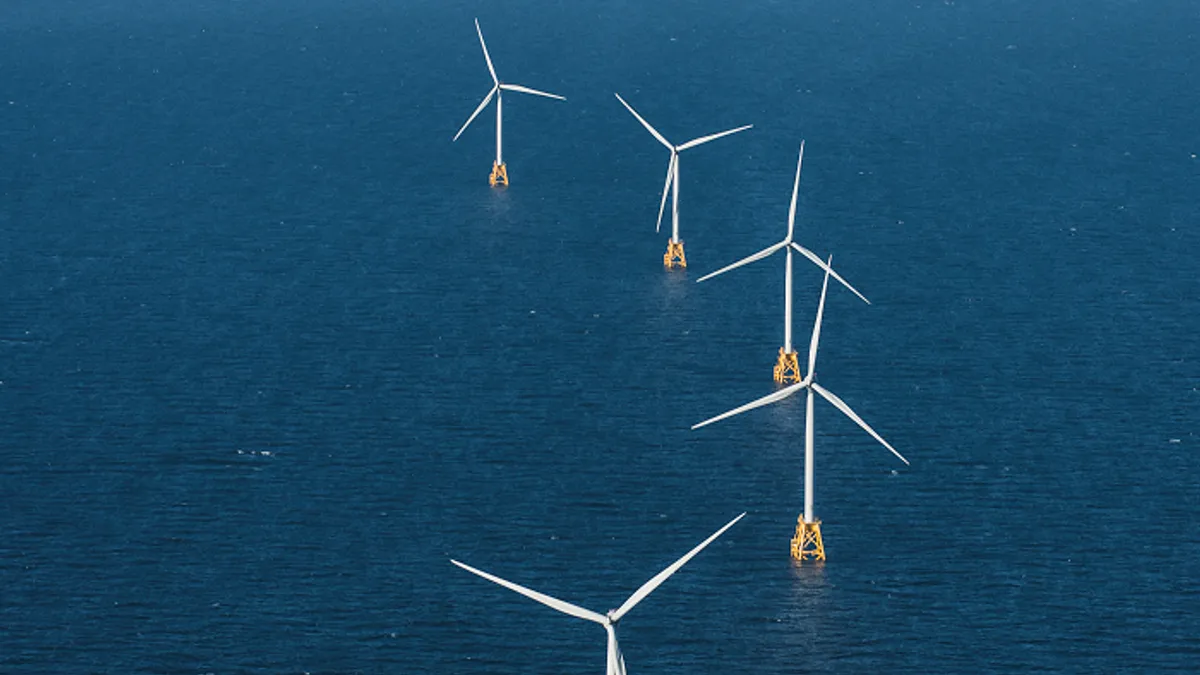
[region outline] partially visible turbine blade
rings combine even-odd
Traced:
[[[679,146],[678,151],[682,152],[687,149],[709,142],[713,140],[745,130],[753,127],[753,125],[746,125],[744,126],[691,140]]]
[[[675,148],[656,130],[643,118],[618,94],[614,94],[618,99],[653,136],[666,147],[674,152]]]
[[[496,93],[497,91],[497,87],[493,87],[489,94],[485,97],[481,103],[468,119],[455,136],[452,142],[456,141],[457,139],[488,104]]]
[[[906,464],[910,464],[908,460],[897,451],[864,421],[838,397],[818,384],[814,382],[811,385],[813,389],[854,421]]]
[[[499,81],[488,52],[477,17],[475,23],[487,65],[495,85],[499,86]]]
[[[701,282],[738,267],[758,260],[768,256],[781,249],[787,246],[788,242],[784,241],[771,246],[743,259],[702,277],[696,281]]]
[[[505,580],[455,560],[451,560],[452,564],[539,602],[564,613],[604,625],[607,623],[606,618],[602,615],[516,584]]]
[[[798,192],[798,188],[801,172],[804,147],[804,140],[801,141],[797,169],[794,182],[794,186],[790,206],[788,220],[788,228],[787,241],[791,242],[793,238],[794,224],[797,202]]]
[[[562,96],[541,91],[519,85],[507,84],[499,84],[500,89],[513,91],[541,96],[559,100],[566,100],[566,98]]]
[[[825,302],[827,289],[831,266],[831,256],[824,279],[819,305],[815,320],[814,327],[810,343],[810,347],[808,361],[808,370],[806,374],[807,379],[813,377],[823,315],[823,310]]]
[[[800,382],[789,386],[774,393],[714,417],[692,426],[693,430],[752,409],[759,407],[781,400],[790,396],[807,385],[807,382]]]
[[[743,513],[729,522],[674,563],[644,584],[612,614],[612,621],[617,621],[696,555],[747,514]]]
[[[626,675],[624,662],[613,626],[609,624],[605,626],[608,636],[607,663],[607,667],[606,671],[607,675]]]
[[[660,209],[658,213],[658,218],[656,222],[656,233],[660,231],[661,223],[673,176],[674,167],[677,160],[677,155],[673,151],[669,162],[666,180],[660,203]]]
[[[828,272],[835,279],[865,302],[871,304],[869,300],[822,260],[813,252],[794,242],[790,243],[794,249],[805,256],[815,264]]]

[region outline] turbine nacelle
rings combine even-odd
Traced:
[[[773,393],[692,426],[693,430],[738,414],[785,399],[802,390],[807,390],[818,394],[832,404],[906,464],[910,464],[908,460],[896,450],[846,404],[837,396],[823,387],[815,381],[815,364],[818,348],[825,301],[829,279],[832,273],[832,257],[825,263],[826,272],[810,344],[807,374],[801,382],[791,385]]]
[[[499,99],[502,91],[525,93],[565,101],[565,97],[519,85],[503,83],[498,77],[486,46],[478,20],[476,18],[475,23],[481,46],[489,72],[494,84],[482,101],[454,137],[453,142],[457,139],[491,101],[493,97],[497,98],[497,164],[500,160],[501,116]]]
[[[835,271],[823,260],[810,250],[794,242],[794,225],[798,195],[798,187],[801,173],[804,148],[803,140],[800,146],[798,162],[788,214],[787,233],[783,240],[749,256],[716,271],[703,276],[696,281],[698,283],[719,275],[736,268],[769,256],[780,250],[789,249],[789,255],[792,250],[801,254],[823,270],[869,305],[868,299]]]
[[[625,108],[671,153],[656,226],[656,232],[660,231],[662,218],[668,195],[673,187],[677,206],[679,187],[679,154],[686,150],[720,138],[752,128],[754,125],[746,125],[710,135],[699,137],[678,145],[672,144],[650,124],[629,104],[620,95],[615,93],[616,97]],[[678,212],[676,207],[673,211],[673,237],[677,234]]]
[[[624,660],[618,645],[615,628],[620,619],[695,556],[747,514],[741,513],[682,557],[645,583],[619,607],[600,614],[544,594],[498,577],[455,560],[450,560],[454,565],[566,614],[602,625],[605,629],[608,637],[607,654],[607,675],[625,675]]]

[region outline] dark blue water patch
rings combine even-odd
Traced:
[[[451,556],[600,612],[619,605],[641,583],[740,511],[750,515],[627,616],[620,636],[631,670],[976,672],[1190,671],[1196,661],[1195,468],[1198,167],[1190,6],[964,4],[703,6],[382,5],[377,3],[199,3],[185,7],[61,2],[16,4],[4,29],[0,191],[0,398],[2,402],[0,668],[6,672],[589,672],[603,667],[603,632],[451,567]],[[816,500],[830,562],[794,568],[786,550],[802,502],[804,400],[800,397],[694,432],[690,424],[775,390],[769,374],[783,335],[783,258],[769,258],[698,286],[696,278],[783,237],[797,145],[808,140],[795,237],[834,263],[874,304],[830,287],[817,374],[914,464],[907,468],[829,405],[816,401]],[[751,122],[755,129],[684,153],[680,212],[690,269],[668,273],[659,266],[668,234],[652,232],[668,154],[614,99],[617,90],[675,141]],[[567,103],[513,96],[505,104],[509,190],[487,189],[494,130],[485,114],[455,144],[449,141],[490,85],[471,20],[477,13],[504,78],[568,96]],[[794,343],[805,351],[822,275],[797,258]]]

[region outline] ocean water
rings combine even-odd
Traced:
[[[0,673],[601,673],[604,632],[452,567],[452,557],[602,613],[738,512],[749,515],[636,608],[620,625],[631,673],[1195,672],[1199,668],[1200,476],[1200,132],[1199,9],[1191,1],[614,3],[213,0],[7,0],[0,17]],[[816,514],[822,519],[828,563],[794,567],[787,546],[802,502],[803,400],[799,397],[693,432],[689,425],[775,390],[769,374],[782,339],[783,259],[771,258],[699,285],[694,279],[782,238],[799,140],[807,141],[795,239],[825,256],[873,302],[830,287],[818,364],[820,378],[913,462],[906,467],[823,401],[816,408]],[[674,143],[746,123],[755,129],[684,153],[680,217],[690,268],[662,269],[667,234],[652,231],[668,154],[613,98],[618,91]],[[487,112],[454,144],[450,139],[491,86],[471,21],[477,16],[502,79],[567,96],[566,103],[513,94],[504,101],[510,189],[488,188],[494,128]],[[820,270],[797,258],[795,343],[805,350],[819,292]]]

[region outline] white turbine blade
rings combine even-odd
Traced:
[[[613,623],[617,621],[701,551],[747,514],[743,513],[729,522],[678,560],[641,586],[636,592],[611,615]]]
[[[455,560],[451,560],[452,564],[523,595],[564,613],[604,625],[607,621],[605,617],[597,613],[557,599],[487,573]]]
[[[869,300],[822,260],[813,252],[792,241],[791,246],[818,266],[827,271],[833,278],[839,282],[865,302],[871,304]]]
[[[719,138],[752,128],[754,125],[746,125],[744,126],[691,140],[679,146],[678,151],[682,152],[687,149],[715,140]]]
[[[566,100],[566,98],[562,96],[537,90],[519,85],[506,84],[499,85],[501,89],[536,95],[550,98],[558,100]]]
[[[788,228],[787,241],[791,242],[793,238],[794,224],[797,202],[798,192],[798,188],[801,172],[804,147],[804,141],[802,140],[800,147],[797,169],[794,182],[794,186],[790,206],[788,220]]]
[[[787,246],[789,242],[785,241],[771,246],[743,259],[702,277],[696,281],[699,282],[706,280],[743,265],[762,259]]]
[[[481,103],[468,119],[455,136],[452,142],[454,142],[489,103],[497,92],[497,88],[493,87],[489,94],[485,97]]]
[[[823,315],[823,310],[825,302],[832,258],[830,257],[829,261],[830,267],[828,267],[824,278],[823,286],[818,309],[816,316],[809,350],[807,378],[813,377]]]
[[[613,625],[609,624],[605,626],[608,637],[607,662],[607,675],[626,675],[623,657],[620,650]]]
[[[656,139],[673,152],[675,149],[666,139],[632,108],[619,94],[614,94],[618,99],[635,117]]]
[[[714,417],[692,426],[693,430],[752,409],[766,405],[786,398],[805,386],[807,383],[801,382],[789,386],[774,393]]]
[[[677,160],[677,156],[673,151],[669,162],[667,174],[657,219],[656,224],[656,233],[660,231],[661,223],[664,212],[667,199],[671,185],[675,163]]]
[[[910,464],[908,460],[897,451],[852,410],[845,402],[831,392],[814,382],[811,385],[813,389],[854,421],[906,464]]]
[[[487,65],[495,85],[499,86],[499,81],[488,52],[477,17],[475,23]]]

